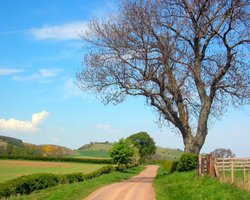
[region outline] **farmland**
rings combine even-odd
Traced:
[[[78,150],[74,152],[74,154],[66,156],[66,157],[81,158],[88,158],[103,159],[110,159],[109,155],[107,151],[98,151],[82,150]]]
[[[15,178],[19,176],[31,174],[36,173],[52,173],[59,174],[77,172],[88,173],[96,170],[99,169],[105,165],[100,164],[78,163],[72,163],[56,162],[34,161],[12,160],[0,160],[0,182],[3,182],[7,180]]]

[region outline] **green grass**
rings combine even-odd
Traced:
[[[190,172],[182,172],[178,173],[176,172],[172,174],[166,175],[162,166],[160,166],[157,177],[154,181],[154,185],[156,189],[157,200],[177,200],[175,199],[182,200],[250,200],[250,193],[247,192],[229,184],[219,182],[216,178],[208,177],[199,177],[196,171]]]
[[[70,173],[77,172],[88,173],[96,170],[106,165],[100,164],[78,163],[70,163],[56,162],[34,161],[12,160],[0,160],[0,182],[3,182],[7,180],[15,178],[19,176],[31,174],[36,173],[57,173],[55,174]]]
[[[113,172],[109,174],[105,174],[99,177],[86,181],[78,183],[64,185],[60,185],[55,187],[35,192],[33,194],[10,198],[10,200],[28,200],[32,199],[41,200],[77,200],[82,199],[90,194],[97,189],[105,185],[110,184],[115,182],[119,182],[125,179],[127,179],[137,174],[145,168],[141,166],[142,167],[138,167],[131,169],[130,169],[125,172]]]
[[[245,172],[245,180],[244,177],[244,172],[243,170],[235,171],[234,172],[234,185],[237,185],[239,187],[247,190],[250,191],[250,169],[247,169]],[[222,182],[226,182],[230,183],[231,181],[231,171],[225,171],[224,175],[222,171],[219,171],[220,179]]]
[[[98,159],[96,158],[101,159],[110,159],[109,154],[107,151],[100,151],[84,150],[76,150],[74,154],[66,156],[67,157],[82,158],[93,158]]]

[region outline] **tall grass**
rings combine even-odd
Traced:
[[[250,171],[249,169],[245,171],[245,175],[243,170],[234,171],[234,176],[233,185],[238,186],[236,187],[242,188],[249,192],[250,192]],[[231,171],[225,171],[223,174],[220,170],[220,175],[219,180],[224,183],[232,183],[231,176]]]

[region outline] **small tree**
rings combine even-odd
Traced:
[[[137,148],[132,144],[130,140],[122,139],[117,143],[115,144],[114,145],[110,151],[110,155],[113,160],[118,166],[119,169],[120,165],[120,164],[124,164],[127,166],[128,163],[134,164],[138,163],[139,158],[139,154]]]
[[[134,134],[128,137],[127,139],[128,139],[136,146],[139,151],[139,152],[141,159],[146,159],[147,157],[152,155],[155,154],[156,150],[156,146],[154,140],[147,134],[149,133],[144,132],[140,132],[135,134]]]

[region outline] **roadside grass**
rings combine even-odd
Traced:
[[[63,174],[76,172],[89,173],[95,171],[108,164],[102,164],[80,163],[72,163],[66,162],[68,163],[60,162],[55,162],[35,161],[13,160],[0,160],[0,182],[2,182],[24,175],[32,174],[37,173],[48,173]]]
[[[244,170],[234,171],[234,182],[233,184],[240,188],[242,188],[250,192],[250,169],[247,169],[244,174]],[[221,182],[225,182],[230,183],[231,181],[231,171],[225,171],[224,173],[221,171],[219,171],[220,177],[221,178],[219,178]]]
[[[219,182],[216,178],[209,177],[207,176],[203,177],[199,177],[196,171],[188,172],[176,172],[172,174],[167,175],[164,171],[163,167],[160,166],[157,176],[153,183],[156,191],[157,200],[177,200],[175,199],[182,200],[250,200],[250,193],[231,185],[227,183],[223,183]]]
[[[36,200],[77,200],[85,198],[97,189],[108,184],[109,184],[121,181],[129,178],[137,174],[146,168],[143,166],[139,166],[141,167],[137,167],[130,169],[129,169],[123,172],[118,172],[116,171],[109,174],[105,174],[99,177],[93,179],[78,183],[71,184],[61,185],[32,193],[33,194],[20,196],[10,198],[10,200],[31,200],[29,199]]]

